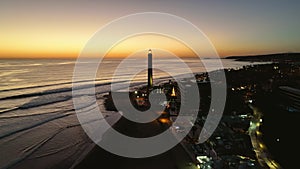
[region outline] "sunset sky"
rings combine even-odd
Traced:
[[[299,20],[300,12],[300,1],[266,1],[256,0],[242,1],[238,0],[214,1],[208,1],[192,0],[188,1],[176,0],[168,0],[162,1],[156,0],[140,1],[142,0],[121,1],[109,0],[111,1],[61,0],[53,0],[49,1],[35,0],[0,0],[0,57],[4,58],[23,57],[36,58],[51,57],[49,58],[77,57],[81,50],[92,35],[103,26],[113,20],[126,15],[141,12],[160,12],[169,13],[187,19],[204,32],[215,47],[220,56],[239,55],[247,55],[271,53],[286,52],[300,52],[300,24]],[[145,47],[163,48],[167,50],[171,50],[181,56],[187,56],[192,54],[185,52],[184,45],[171,39],[165,37],[151,36],[147,35],[134,38],[124,42],[114,48],[112,56],[128,55],[132,51]]]

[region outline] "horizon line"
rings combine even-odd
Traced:
[[[25,57],[17,56],[5,56],[1,57],[0,55],[0,59],[76,59],[79,57],[77,56],[56,56],[52,57],[48,56],[43,57],[33,56],[23,56]],[[237,57],[246,57],[257,56],[270,55],[287,54],[300,54],[300,52],[278,52],[274,53],[270,53],[254,54],[236,55],[232,55],[220,56],[220,58]],[[126,56],[111,56],[105,58],[113,59],[120,59],[128,57]],[[196,56],[177,56],[180,58],[199,58]],[[207,56],[205,57],[201,57],[204,59],[214,59],[214,57]],[[164,56],[162,57],[158,57],[161,58],[172,58],[172,56]],[[98,57],[87,57],[85,58],[91,59],[96,58],[100,58]],[[135,57],[137,58],[141,58],[145,56],[139,56],[141,57]],[[106,57],[102,57],[104,58]]]

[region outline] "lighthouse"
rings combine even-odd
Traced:
[[[148,89],[151,89],[153,86],[153,76],[152,61],[152,51],[150,48],[148,51]]]

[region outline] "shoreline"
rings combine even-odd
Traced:
[[[77,169],[83,169],[87,168],[91,169],[95,168],[99,168],[99,164],[101,167],[114,169],[123,168],[128,168],[133,169],[137,168],[150,169],[155,168],[159,169],[170,168],[177,168],[184,164],[192,164],[192,161],[190,161],[189,157],[185,152],[181,146],[181,144],[177,144],[176,146],[164,153],[155,156],[144,158],[134,158],[122,157],[108,152],[100,147],[96,145],[86,157],[77,165],[72,168]],[[158,134],[166,129],[166,127],[161,125],[157,120],[152,122],[141,125],[130,121],[122,117],[119,121],[112,126],[116,130],[124,134],[129,135],[135,137],[147,137]],[[101,142],[107,142],[105,137]],[[175,159],[181,164],[174,163]],[[109,131],[104,135],[109,135]],[[121,139],[118,143],[122,144]]]
[[[78,169],[82,169],[86,167],[89,163],[96,163],[95,159],[92,158],[96,158],[92,156],[101,156],[105,154],[112,157],[119,158],[123,158],[121,157],[115,157],[115,156],[110,154],[95,144],[94,148],[88,153],[87,153],[86,157],[83,157],[80,163],[79,161],[73,168]],[[186,149],[185,148],[184,144],[180,142],[177,146],[180,145],[184,150],[186,154],[183,156],[185,156],[189,157],[193,164],[195,164],[195,158],[192,158],[192,155],[188,153],[191,151]],[[225,69],[222,69],[210,71],[212,73],[216,71],[222,70],[227,71],[230,69],[235,69],[233,68],[229,68]],[[167,81],[167,79],[171,79],[171,77],[164,79],[157,84],[163,83]],[[271,63],[260,63],[262,64],[257,64],[261,66],[273,64]],[[200,72],[194,73],[195,76],[201,74],[205,73],[203,72]],[[118,125],[124,126],[128,125],[124,122]],[[145,85],[139,85],[132,88],[137,88]],[[91,166],[89,166],[89,168],[94,168]],[[255,66],[254,64],[253,66]],[[240,69],[239,67],[238,69]]]
[[[1,112],[1,122],[6,125],[6,119],[10,119],[14,120],[20,124],[15,127],[24,128],[27,134],[23,137],[19,138],[19,142],[27,146],[27,147],[31,145],[33,141],[27,142],[24,138],[30,137],[33,138],[38,135],[32,132],[36,130],[40,133],[44,133],[44,131],[50,131],[50,128],[44,128],[47,130],[42,130],[44,126],[55,124],[59,124],[59,126],[54,125],[54,126],[64,130],[65,128],[60,126],[66,126],[66,132],[69,132],[69,123],[72,124],[75,117],[76,119],[76,113],[75,116],[71,105],[72,99],[67,99],[71,92],[58,91],[54,94],[45,90],[46,92],[43,97],[37,95],[36,99],[32,96],[21,99],[18,98],[14,99],[9,99],[5,100],[5,103],[15,102],[16,104],[21,105],[20,108]],[[82,160],[86,158],[87,154],[95,148],[95,144],[91,143],[94,145],[87,149],[79,148],[78,151],[79,153],[75,156]],[[64,145],[62,144],[56,144],[55,146],[49,145],[58,140],[47,143],[39,148],[37,152],[47,154],[48,149],[44,148],[46,147],[57,148],[57,150]],[[76,161],[76,163],[72,164],[62,160],[61,161],[57,160],[51,162],[51,157],[58,157],[59,155],[54,154],[47,156],[43,156],[43,159],[50,159],[47,162],[54,164],[57,163],[67,163],[75,167],[81,160]],[[102,83],[100,86],[96,85],[97,95],[104,94],[108,93],[108,85],[104,87]],[[21,156],[14,156],[10,152],[8,148],[3,147],[3,152],[8,152],[7,159],[12,160]],[[33,161],[31,157],[29,157],[28,160],[20,161],[21,166],[24,162],[29,165],[29,161],[31,160],[33,166],[40,161],[42,158],[37,159]],[[231,69],[231,72],[238,72],[238,68],[244,73],[243,66],[232,66],[232,68],[225,69],[227,70]],[[14,142],[10,142],[10,145],[12,148],[18,146],[25,149],[25,147],[19,144],[15,144]],[[40,117],[45,116],[45,123],[41,123],[37,126],[34,124],[41,121]],[[65,115],[60,118],[53,118],[49,120],[48,116],[57,115]],[[32,120],[28,123],[24,120],[28,117],[36,119]],[[11,130],[7,127],[3,126],[3,130],[10,132]],[[59,135],[58,139],[63,139],[67,137],[64,135]],[[268,65],[273,63],[261,63],[257,65]],[[155,79],[163,83],[168,80]],[[20,133],[22,134],[24,130],[19,130],[16,134]],[[241,79],[237,78],[237,81],[245,79],[242,76]],[[249,67],[247,66],[251,63],[245,63],[245,67]],[[200,74],[205,72],[197,72],[193,74]],[[256,78],[248,75],[249,79]],[[29,124],[31,125],[32,122],[32,128],[28,128]],[[13,136],[15,137],[15,132],[12,135],[6,138]],[[38,89],[43,89],[38,86],[35,87]],[[238,64],[231,64],[234,65],[240,65],[240,61]],[[74,147],[69,149],[77,150]],[[84,134],[85,134],[83,130],[79,130]],[[280,142],[285,140],[280,138]],[[65,140],[65,144],[70,141]],[[143,86],[142,82],[138,85]],[[56,102],[52,101],[54,100],[59,100]],[[165,79],[172,79],[169,77]],[[14,123],[7,123],[9,125]],[[87,136],[87,143],[89,138]],[[19,89],[13,89],[17,91]],[[22,92],[27,92],[25,91],[19,91]],[[81,129],[81,126],[78,127]],[[13,156],[11,159],[10,156]],[[27,123],[22,122],[24,121]]]

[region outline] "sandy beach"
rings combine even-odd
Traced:
[[[181,144],[178,144],[170,150],[162,154],[153,157],[145,158],[131,158],[123,157],[110,153],[98,146],[95,147],[74,169],[83,169],[90,168],[88,169],[101,168],[118,169],[122,168],[139,169],[151,169],[155,168],[158,169],[162,169],[169,168],[167,169],[188,168],[192,168],[192,161],[187,153],[186,153]],[[113,126],[114,129],[124,134],[134,137],[146,137],[153,136],[162,132],[166,129],[167,126],[164,126],[156,120],[152,122],[143,124],[138,124],[130,121],[123,117],[117,122]],[[105,141],[105,137],[104,137],[102,141]]]

